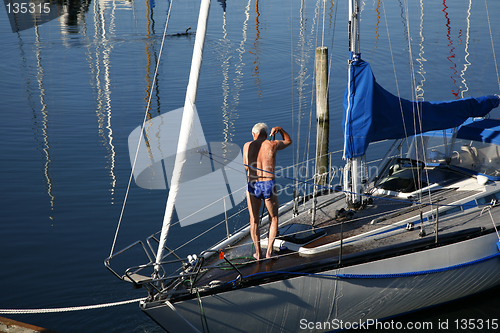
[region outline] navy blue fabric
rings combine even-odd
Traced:
[[[351,63],[349,76],[350,80],[344,96],[344,116],[343,120],[344,140],[344,158],[351,158],[364,156],[369,143],[387,139],[398,139],[428,131],[447,129],[459,126],[470,117],[485,117],[491,110],[499,105],[499,97],[492,95],[476,98],[467,98],[458,100],[442,102],[414,102],[399,98],[393,95],[380,86],[376,81],[368,63],[362,60]]]
[[[500,146],[500,120],[492,119],[486,119],[481,121],[473,122],[463,126],[458,130],[457,137],[462,139],[479,141],[486,143],[492,143]]]
[[[258,199],[267,199],[271,198],[274,193],[276,193],[276,183],[274,179],[267,181],[256,181],[248,182],[247,185],[247,191]]]

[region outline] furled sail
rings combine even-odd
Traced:
[[[361,59],[351,63],[348,82],[344,97],[344,117],[343,121],[344,137],[344,158],[353,158],[363,156],[370,142],[380,141],[386,139],[398,139],[428,131],[446,129],[458,126],[470,117],[483,117],[499,105],[499,98],[496,94],[477,98],[469,98],[444,102],[414,102],[399,98],[393,95],[380,86],[376,81],[369,64]]]

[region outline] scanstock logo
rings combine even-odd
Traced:
[[[190,132],[189,143],[179,191],[176,202],[175,207],[181,226],[185,226],[206,220],[234,207],[245,199],[245,192],[246,178],[242,164],[242,155],[240,147],[236,144],[224,142],[206,142],[196,108],[194,108],[194,126]],[[128,142],[131,165],[135,164],[133,175],[137,185],[142,188],[163,190],[168,189],[174,167],[183,109],[183,107],[148,120],[145,124],[144,129],[140,126],[134,129],[129,136]]]

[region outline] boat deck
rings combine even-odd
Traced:
[[[252,258],[254,251],[250,236],[246,236],[231,246],[223,249],[226,259],[215,258],[206,261],[204,266],[210,268],[200,273],[196,281],[196,286],[202,290],[208,286],[225,285],[260,275],[268,275],[272,272],[308,272],[347,265],[403,253],[440,245],[478,235],[486,230],[494,231],[493,217],[500,221],[500,210],[496,207],[486,209],[477,205],[476,199],[484,197],[486,192],[474,185],[474,179],[470,179],[471,186],[465,186],[466,190],[458,190],[452,187],[444,188],[433,192],[430,196],[426,194],[416,202],[390,197],[374,197],[372,202],[361,210],[345,210],[344,193],[324,194],[316,198],[316,215],[313,223],[311,211],[313,199],[300,204],[298,215],[294,215],[291,208],[280,214],[279,236],[275,242],[276,258],[257,261]],[[267,245],[266,235],[268,226],[264,224],[261,228],[263,252]],[[439,202],[438,234],[436,238],[436,206]],[[227,264],[228,259],[237,269]],[[482,200],[489,202],[489,196]],[[425,203],[433,202],[433,206]],[[487,210],[492,212],[491,217]]]

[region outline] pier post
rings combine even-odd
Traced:
[[[316,152],[315,184],[325,185],[328,185],[328,149],[329,127],[329,119],[328,84],[328,47],[317,47],[315,54],[316,88],[316,113],[317,129]]]

